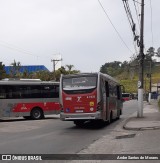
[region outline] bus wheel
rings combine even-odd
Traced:
[[[75,123],[74,124],[77,126],[82,127],[84,125],[84,121],[78,120],[73,122]]]
[[[112,117],[112,112],[111,110],[108,122],[109,125],[113,120]]]
[[[23,116],[23,118],[28,120],[32,118],[29,116]]]
[[[31,118],[35,120],[42,119],[44,117],[43,114],[42,110],[39,108],[34,108],[31,112]]]
[[[117,114],[117,118],[115,119],[120,119],[120,115],[121,113],[120,112],[122,111],[118,110]]]

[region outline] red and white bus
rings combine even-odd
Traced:
[[[60,81],[60,104],[61,108],[60,119],[66,121],[73,121],[77,125],[83,125],[86,121],[91,120],[101,120],[110,122],[114,119],[118,119],[122,113],[122,108],[123,104],[121,92],[121,86],[115,79],[110,76],[106,74],[103,74],[99,72],[100,73],[84,73],[69,75],[62,75]]]
[[[13,79],[9,80],[4,79],[6,80],[0,80],[0,118],[7,117],[21,117],[21,116],[27,119],[40,119],[44,117],[44,115],[49,114],[57,114],[60,112],[59,97],[59,82],[41,81],[42,80],[32,79]]]
[[[129,93],[122,93],[122,98],[124,101],[128,101],[131,100],[131,94]]]

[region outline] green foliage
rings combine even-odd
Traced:
[[[123,85],[125,88],[125,92],[136,93],[138,89],[137,85],[138,81],[139,70],[137,58],[135,58],[135,59],[129,62],[125,61],[123,63],[118,61],[110,62],[111,63],[106,63],[100,67],[100,72],[110,75],[120,81],[121,85]],[[149,78],[151,72],[152,79],[152,83],[155,84],[159,82],[160,84],[160,64],[155,62],[156,61],[152,60],[152,54],[150,54],[150,50],[146,55],[144,61],[144,90],[147,92],[149,92]],[[148,73],[149,75],[147,75]]]
[[[20,73],[21,63],[20,62],[16,62],[15,59],[13,63],[11,63],[12,68],[10,70],[10,74],[11,78],[18,78],[22,75]]]
[[[137,91],[137,80],[121,80],[120,83],[122,85],[125,87],[125,92],[134,93],[138,92]]]
[[[119,74],[123,74],[121,73],[125,71],[128,72],[128,62],[126,61],[122,63],[123,62],[117,61],[113,61],[115,62],[111,62],[105,63],[105,64],[101,66],[100,71],[100,72],[105,73],[113,77],[115,77],[119,75]]]
[[[0,63],[0,80],[6,77],[7,76],[5,70],[4,69],[5,65],[1,63],[3,62],[0,62]]]
[[[62,67],[55,71],[55,77],[57,82],[60,78],[61,74],[65,75],[69,74],[73,74],[80,73],[80,71],[78,70],[73,70],[71,69],[75,66],[73,65],[66,65],[66,67],[63,67],[62,65]],[[66,68],[67,68],[67,69],[66,70]]]

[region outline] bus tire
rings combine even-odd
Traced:
[[[122,109],[120,109],[120,115],[122,115]]]
[[[33,110],[32,108],[31,114],[31,118],[35,120],[42,119],[44,117],[43,112],[40,108],[34,108]]]
[[[117,115],[117,119],[116,117],[117,121],[119,118],[120,120],[121,110],[118,110]]]
[[[23,116],[23,118],[28,120],[31,119],[31,116]]]
[[[76,126],[82,127],[84,125],[84,121],[79,120],[75,120],[74,123]]]
[[[108,122],[109,124],[113,121],[112,116],[112,112],[111,110]]]

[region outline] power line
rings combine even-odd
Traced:
[[[129,5],[128,0],[122,0],[123,2],[124,7],[126,12],[127,17],[130,24],[134,39],[134,41],[138,42],[137,43],[138,48],[140,45],[139,37],[137,33],[136,27],[136,23],[135,25],[131,12]]]
[[[14,45],[1,40],[0,41],[0,45],[9,49],[17,51],[23,53],[27,54],[31,56],[33,56],[37,58],[44,58],[42,59],[46,58],[46,54],[45,57],[40,56],[32,53],[32,52],[29,51],[18,47]],[[47,56],[50,57],[51,59],[51,56]]]
[[[137,10],[136,2],[139,3],[137,1],[133,0],[136,13],[138,24],[140,29],[140,20],[139,15],[140,17],[139,8]]]
[[[153,28],[152,23],[152,5],[151,0],[150,0],[150,4],[151,14],[151,29],[152,41],[152,48],[153,46],[153,30],[152,26]]]
[[[116,32],[120,39],[129,51],[133,54],[133,53],[130,49],[125,42],[116,28],[112,22],[109,16],[103,6],[101,2],[99,1],[101,0],[98,0],[99,4],[101,7],[107,18]]]
[[[123,2],[124,6],[128,20],[132,30],[132,26],[133,18],[131,22],[130,18],[130,15],[132,14],[129,14],[128,9],[127,5],[126,7],[124,0]]]
[[[137,34],[135,34],[135,30],[137,30],[133,28],[135,28],[135,24],[133,20],[130,8],[128,3],[124,4],[126,3],[124,1],[126,0],[123,0],[123,2],[125,10],[128,20],[128,21],[133,33],[132,32],[134,40],[133,41],[133,46],[135,50],[136,56],[138,54],[137,51],[136,45],[135,42],[135,38],[138,38],[134,36],[137,36]]]

